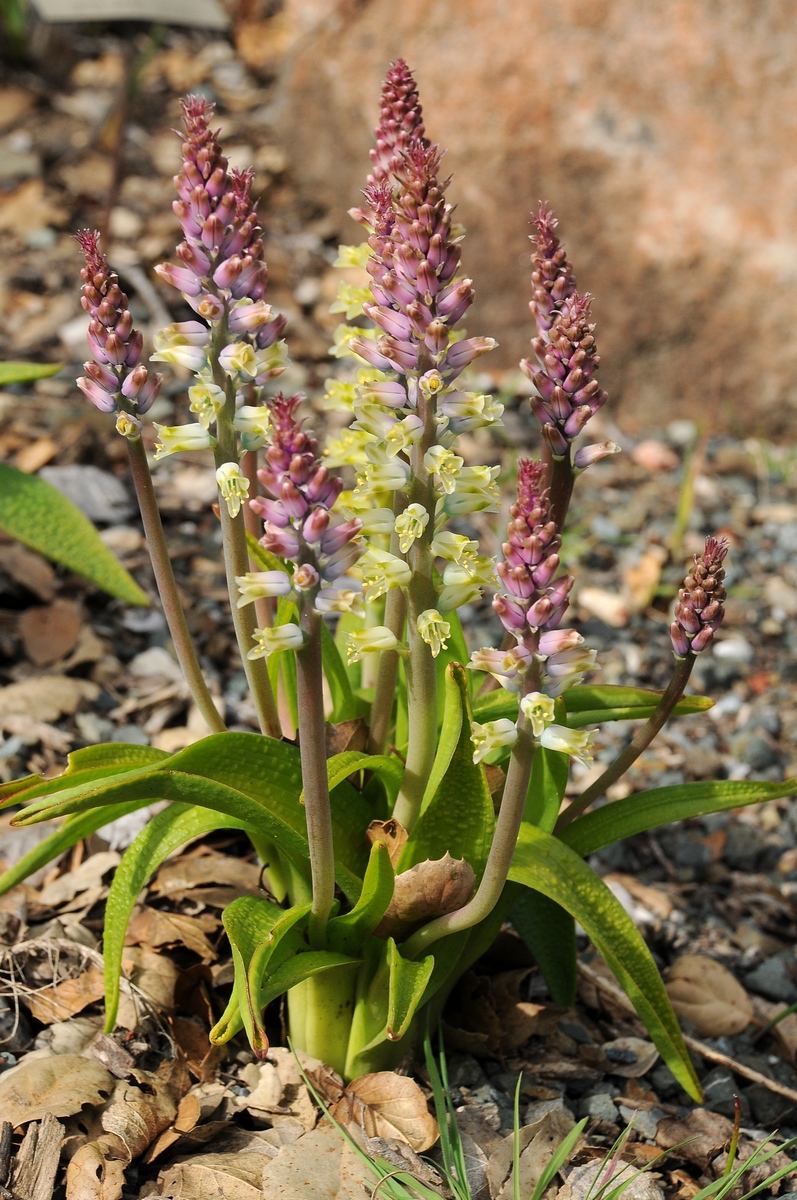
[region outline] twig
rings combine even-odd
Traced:
[[[797,1091],[736,1060],[707,1044],[686,1034],[681,1034],[688,1049],[711,1061],[728,1068],[734,1073],[765,1087],[770,1091],[797,1103]],[[623,991],[585,963],[578,961],[578,971],[620,1006],[633,1014],[633,1006]]]

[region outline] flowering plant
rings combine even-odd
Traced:
[[[364,206],[353,214],[367,233],[363,245],[340,247],[339,266],[366,268],[368,286],[343,282],[333,310],[346,313],[332,349],[345,371],[329,383],[325,404],[351,415],[345,432],[322,449],[301,418],[301,397],[277,394],[273,384],[288,364],[283,321],[265,300],[267,275],[248,173],[230,170],[211,125],[212,106],[195,97],[184,101],[185,136],[175,209],[184,233],[175,264],[158,268],[197,315],[158,333],[154,358],[194,372],[188,395],[194,423],[157,429],[156,460],[188,449],[213,452],[231,610],[261,733],[228,732],[204,681],[179,602],[140,432],[161,380],[141,362],[142,342],[121,289],[92,232],[78,234],[92,359],[78,385],[125,438],[159,590],[179,660],[211,735],[177,754],[119,744],[78,749],[59,778],[17,780],[1,790],[6,804],[24,804],[17,825],[65,815],[62,826],[0,880],[2,891],[89,833],[142,805],[170,801],[126,851],[108,898],[104,945],[109,1029],[114,1027],[126,923],[146,878],[182,843],[217,828],[243,829],[263,861],[270,896],[237,898],[223,914],[236,968],[233,993],[210,1038],[223,1044],[243,1029],[257,1055],[267,1051],[264,1008],[285,993],[293,1042],[349,1077],[394,1065],[508,916],[534,952],[557,1004],[570,1004],[576,984],[575,921],[580,923],[619,980],[672,1071],[693,1097],[700,1089],[658,971],[634,924],[585,858],[613,841],[664,823],[791,793],[796,783],[715,782],[654,789],[587,811],[642,752],[670,716],[705,710],[711,701],[683,694],[695,659],[709,645],[723,617],[725,541],[708,538],[679,591],[671,632],[675,669],[664,693],[583,682],[598,663],[579,632],[563,625],[573,583],[559,556],[575,476],[618,448],[611,443],[573,446],[603,402],[589,295],[580,295],[551,212],[541,205],[536,216],[532,265],[533,358],[520,364],[534,386],[531,407],[543,433],[541,461],[521,460],[500,561],[481,553],[474,516],[499,511],[498,468],[467,464],[457,445],[462,434],[501,423],[502,405],[467,384],[465,368],[496,345],[490,337],[467,337],[458,325],[473,300],[473,283],[459,274],[462,232],[454,223],[438,150],[426,137],[415,82],[402,61],[387,74]],[[600,722],[642,720],[624,750],[573,803],[564,802],[571,759],[588,765]],[[505,634],[500,648],[467,648],[457,612],[488,592]]]

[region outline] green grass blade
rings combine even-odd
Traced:
[[[566,1163],[587,1123],[588,1118],[584,1118],[568,1133],[554,1153],[543,1171],[529,1200],[541,1200],[549,1186],[562,1166]]]
[[[13,384],[31,382],[43,378],[54,376],[62,369],[61,364],[41,364],[25,362],[7,361],[9,362],[0,362],[0,386],[7,386]]]
[[[24,473],[6,464],[0,464],[0,529],[46,557],[82,576],[107,593],[135,606],[149,606],[149,599],[115,556],[102,541],[94,526],[76,506],[56,488],[37,476]]]

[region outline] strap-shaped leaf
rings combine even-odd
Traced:
[[[447,669],[450,663],[466,664],[469,660],[469,652],[460,621],[456,611],[452,610],[445,614],[445,620],[449,623],[450,633],[447,639],[447,644],[437,656],[435,662],[437,678],[437,684],[439,692],[443,692],[447,675]],[[467,677],[469,687],[481,677],[474,672],[469,672]]]
[[[633,922],[606,884],[564,843],[534,827],[523,823],[509,875],[510,879],[540,892],[566,909],[583,927],[626,992],[666,1063],[686,1091],[697,1100],[701,1100],[701,1090],[662,980],[646,945]]]
[[[511,909],[509,919],[517,932],[530,950],[539,966],[555,1004],[566,1009],[571,1007],[575,999],[577,984],[577,950],[574,918],[565,909],[542,893],[525,887]]]
[[[66,787],[73,787],[112,776],[131,767],[151,765],[162,761],[169,757],[166,752],[147,746],[122,743],[113,743],[87,747],[68,754],[68,767],[60,775],[48,780],[39,775],[31,775],[0,787],[0,808],[23,803],[62,792]]]
[[[349,912],[334,918],[328,923],[328,940],[330,949],[346,954],[355,954],[360,951],[366,939],[379,924],[393,896],[394,884],[394,874],[386,844],[382,842],[375,842],[372,846],[360,896],[354,908]]]
[[[57,374],[61,369],[61,364],[44,364],[15,361],[0,362],[0,386],[7,386],[11,384],[30,382]]]
[[[402,763],[398,759],[383,755],[371,755],[358,751],[344,751],[327,759],[328,785],[331,792],[353,774],[361,770],[366,770],[378,776],[383,782],[391,800],[395,799],[402,781],[404,770]]]
[[[572,728],[578,728],[597,723],[631,719],[646,719],[655,711],[662,694],[654,690],[613,685],[580,685],[567,689],[563,696],[567,712],[567,725]],[[673,715],[687,715],[705,711],[713,707],[713,702],[708,696],[688,695],[680,698],[673,711]]]
[[[104,591],[134,606],[149,606],[149,599],[112,552],[102,541],[92,523],[63,493],[40,477],[24,473],[6,464],[0,464],[0,529],[52,560],[79,574]]]
[[[494,829],[494,810],[484,770],[481,764],[474,764],[467,679],[465,668],[457,664],[449,664],[447,671],[453,685],[458,689],[462,716],[457,742],[447,767],[434,795],[416,823],[402,854],[398,870],[404,871],[424,860],[441,858],[448,852],[455,859],[465,858],[479,877],[484,868]]]
[[[70,849],[80,841],[90,836],[103,826],[121,818],[146,804],[145,799],[83,814],[66,819],[59,828],[43,840],[14,865],[0,876],[0,895],[4,895],[22,881]]]
[[[566,710],[566,724],[572,728],[580,728],[591,724],[632,719],[646,719],[655,711],[662,694],[653,690],[609,685],[579,685],[567,689],[562,696]],[[516,719],[518,712],[518,697],[502,689],[498,689],[474,700],[473,711],[475,719],[480,722],[504,718]],[[673,711],[673,715],[687,715],[705,711],[714,705],[708,697],[690,695],[680,698]]]
[[[431,976],[434,965],[434,957],[430,954],[418,961],[412,961],[404,958],[393,939],[389,937],[387,955],[390,974],[387,1017],[385,1035],[387,1039],[394,1042],[402,1039],[408,1031],[422,999]]]
[[[290,574],[284,561],[265,549],[251,533],[246,533],[247,551],[250,559],[257,564],[262,571],[284,570]]]
[[[704,781],[671,786],[634,794],[606,805],[577,819],[562,831],[562,840],[583,858],[610,844],[661,825],[797,794],[797,777],[777,782],[751,781]]]
[[[444,678],[444,693],[443,715],[436,754],[424,794],[421,807],[422,813],[437,792],[447,772],[460,739],[463,720],[463,699],[458,680],[453,671],[446,670]]]
[[[125,852],[113,878],[106,906],[103,948],[105,981],[106,1031],[111,1032],[114,1028],[118,1009],[122,960],[125,937],[131,913],[141,891],[150,877],[171,853],[187,842],[219,828],[246,828],[242,823],[214,811],[178,804],[174,804],[156,815],[139,834]],[[87,815],[95,820],[99,814],[106,820],[107,810],[94,811]],[[86,815],[72,820],[87,820]]]
[[[551,750],[543,746],[538,746],[534,754],[529,788],[524,813],[524,820],[548,832],[552,832],[557,822],[569,775],[569,756],[562,752]]]

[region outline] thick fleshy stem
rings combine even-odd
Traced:
[[[312,905],[309,924],[310,944],[317,950],[326,948],[326,926],[334,899],[335,880],[334,869],[333,836],[327,773],[323,703],[321,641],[321,617],[306,598],[301,605],[300,626],[305,636],[304,645],[296,651],[297,701],[299,720],[299,741],[312,882]]]
[[[242,472],[249,483],[249,498],[257,496],[258,484],[257,472],[258,466],[256,451],[245,451],[242,457],[241,466]],[[273,603],[271,599],[266,597],[257,597],[254,602],[256,623],[259,628],[271,627],[273,623]],[[261,533],[260,522],[255,512],[248,503],[243,506],[245,528],[247,536],[257,541]],[[260,570],[260,564],[250,556],[249,561],[250,570],[256,572]]]
[[[431,521],[422,535],[415,540],[407,557],[413,573],[407,592],[409,654],[406,660],[408,719],[408,749],[404,777],[392,816],[411,832],[417,818],[436,753],[437,723],[436,667],[430,648],[419,633],[418,622],[419,615],[438,603],[433,581],[434,560],[431,549],[433,529]],[[432,477],[424,462],[425,453],[436,442],[435,407],[434,398],[421,393],[417,411],[423,422],[422,438],[411,449],[412,485],[410,501],[421,505],[429,512],[434,512],[435,498]]]
[[[416,959],[440,938],[471,928],[489,916],[498,902],[506,883],[522,820],[530,778],[535,745],[530,723],[522,714],[518,722],[518,736],[512,751],[500,810],[485,870],[476,893],[468,903],[456,911],[435,919],[412,935],[401,947],[403,956]]]
[[[667,687],[652,715],[636,733],[629,744],[592,785],[587,788],[561,815],[556,827],[557,833],[578,817],[616,781],[623,775],[651,743],[670,717],[688,682],[695,660],[695,655],[689,652],[685,657],[677,659],[675,669]]]
[[[226,730],[225,723],[215,706],[201,671],[178,592],[145,451],[141,439],[126,439],[132,476],[159,596],[178,660],[194,701],[211,731],[222,732]]]
[[[227,504],[222,502],[219,506],[225,569],[235,631],[250,691],[262,732],[276,739],[281,739],[282,733],[278,712],[265,660],[248,658],[248,652],[255,643],[256,616],[252,606],[239,608],[237,604],[239,594],[236,580],[247,573],[249,563],[243,511],[239,511],[236,517],[231,516]],[[235,430],[226,413],[221,413],[217,422],[218,440],[215,456],[217,469],[237,457]]]

